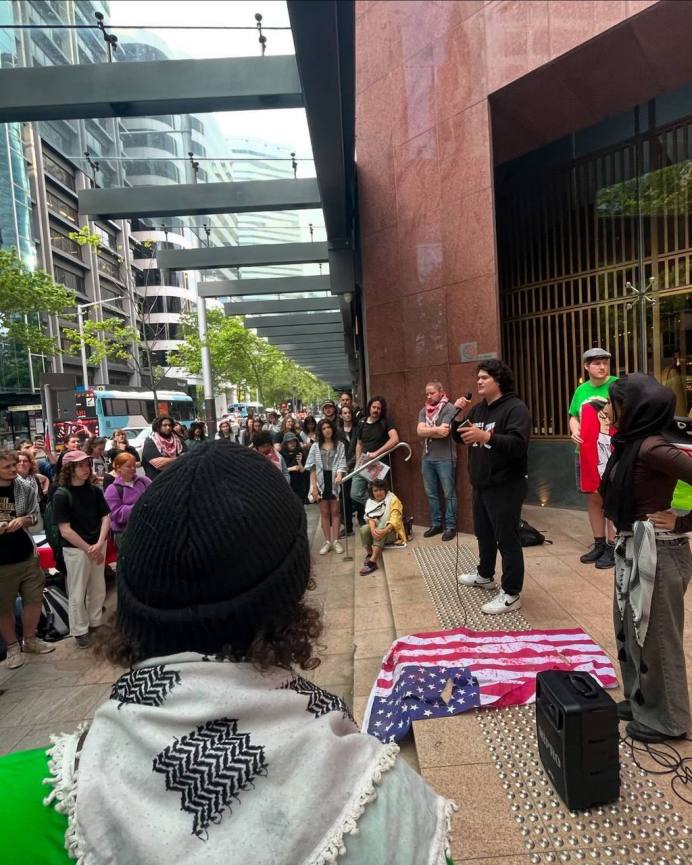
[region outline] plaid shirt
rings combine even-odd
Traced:
[[[14,498],[16,517],[31,516],[31,525],[37,525],[39,514],[39,506],[38,497],[35,484],[28,480],[17,476],[14,481]]]

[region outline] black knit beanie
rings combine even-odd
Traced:
[[[147,657],[191,651],[212,655],[230,644],[238,655],[247,649],[268,618],[290,612],[306,590],[311,566],[304,508],[277,468],[260,454],[226,440],[206,441],[179,459],[153,482],[132,510],[117,566],[118,622],[125,635]]]

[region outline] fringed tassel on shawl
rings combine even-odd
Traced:
[[[90,726],[86,722],[71,734],[61,734],[49,737],[52,744],[47,753],[50,776],[44,779],[43,783],[53,788],[43,801],[44,806],[52,806],[67,817],[68,825],[65,835],[65,848],[70,856],[76,860],[77,865],[88,865],[85,855],[85,845],[78,828],[76,814],[77,792],[77,777],[75,769],[75,762],[79,755],[78,749],[82,733]]]
[[[380,785],[384,774],[394,767],[399,750],[398,745],[391,743],[384,746],[378,757],[371,774],[358,794],[349,812],[344,814],[341,823],[326,840],[325,845],[314,857],[307,861],[306,865],[328,865],[336,862],[338,858],[346,853],[346,848],[344,842],[344,835],[358,833],[357,823],[363,814],[367,805],[376,799],[377,795],[376,787]]]

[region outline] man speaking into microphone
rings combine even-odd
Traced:
[[[450,426],[453,440],[468,446],[468,469],[473,492],[472,502],[474,530],[479,546],[479,563],[475,572],[458,575],[460,585],[490,590],[497,589],[494,577],[498,549],[502,560],[501,586],[495,597],[480,608],[484,614],[499,614],[520,609],[524,574],[524,562],[519,531],[522,505],[527,493],[527,456],[531,422],[529,410],[514,392],[513,371],[502,360],[492,359],[480,363],[477,368],[477,389],[481,402],[475,405],[465,418],[458,416],[471,405],[469,398],[459,397],[454,406],[460,410]]]

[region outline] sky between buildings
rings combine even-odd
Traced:
[[[111,0],[108,28],[118,36],[118,26],[150,29],[171,48],[174,56],[196,58],[257,56],[261,53],[257,30],[186,29],[192,25],[214,27],[256,26],[255,13],[262,13],[264,26],[290,27],[285,0],[158,0]],[[304,108],[277,110],[215,113],[216,118],[223,134],[229,137],[251,137],[282,145],[296,152],[298,158],[312,158],[312,153]],[[290,30],[267,30],[267,55],[295,54]],[[315,176],[312,166],[304,165],[298,176]],[[173,26],[187,28],[178,30],[164,30],[161,26]],[[121,34],[134,35],[132,30],[121,30]],[[221,157],[226,154],[208,154]]]

